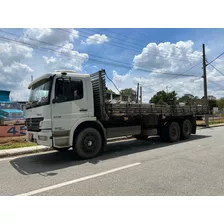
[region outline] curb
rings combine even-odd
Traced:
[[[30,154],[39,152],[54,151],[54,149],[52,149],[46,146],[34,146],[30,147],[16,148],[4,150],[0,150],[0,158],[11,157],[21,155]],[[132,139],[134,138],[131,136],[125,136],[127,137],[111,138],[106,141],[109,142],[114,142],[123,140]]]
[[[220,127],[224,126],[224,123],[220,124],[216,124],[210,125],[208,127],[202,126],[198,126],[199,128],[197,129],[204,129],[216,127]]]
[[[51,151],[52,149],[48,147],[44,146],[33,146],[35,147],[31,147],[17,148],[4,150],[0,150],[0,158],[10,157],[15,156],[29,154],[40,152]]]

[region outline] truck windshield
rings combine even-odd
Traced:
[[[52,79],[46,79],[39,81],[40,82],[34,84],[31,88],[30,96],[29,98],[28,107],[34,107],[48,104],[49,103],[50,91],[51,87]]]

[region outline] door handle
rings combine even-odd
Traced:
[[[80,109],[80,113],[81,112],[89,111],[87,109]]]

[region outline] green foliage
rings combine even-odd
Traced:
[[[11,149],[16,148],[20,148],[32,146],[36,146],[36,144],[31,142],[24,142],[20,143],[16,143],[8,144],[0,145],[0,150]]]
[[[124,89],[120,91],[120,94],[126,96],[135,96],[136,94],[135,90],[131,88],[126,88],[128,89]]]
[[[108,94],[112,94],[110,93],[115,94],[115,92],[111,90],[106,87],[106,93]]]
[[[185,105],[196,105],[201,104],[201,101],[198,97],[191,94],[185,94],[185,95],[180,98],[179,97],[178,103],[185,103]]]
[[[130,99],[133,101],[137,100],[136,99],[136,94],[135,90],[131,88],[126,88],[128,89],[124,89],[120,91],[120,94],[124,97],[122,98],[127,100],[130,95]]]
[[[208,102],[209,110],[212,111],[213,109],[213,107],[217,107],[218,106],[217,103],[216,97],[212,96],[213,95],[208,95]],[[202,97],[202,100],[204,100],[204,97]]]
[[[219,110],[223,110],[224,108],[224,98],[219,99],[217,101],[217,105],[219,109]]]
[[[164,91],[160,91],[158,92],[150,99],[150,103],[158,104],[163,105],[173,105],[177,104],[177,93],[174,91],[167,93]]]

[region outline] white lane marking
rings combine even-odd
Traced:
[[[133,167],[142,164],[138,162],[139,163],[135,163],[124,166],[117,168],[106,171],[92,175],[80,178],[73,180],[58,184],[43,188],[26,193],[20,194],[15,196],[29,196],[33,195],[47,191],[62,187],[76,183],[80,182],[94,178],[108,174],[119,171],[125,169]]]

